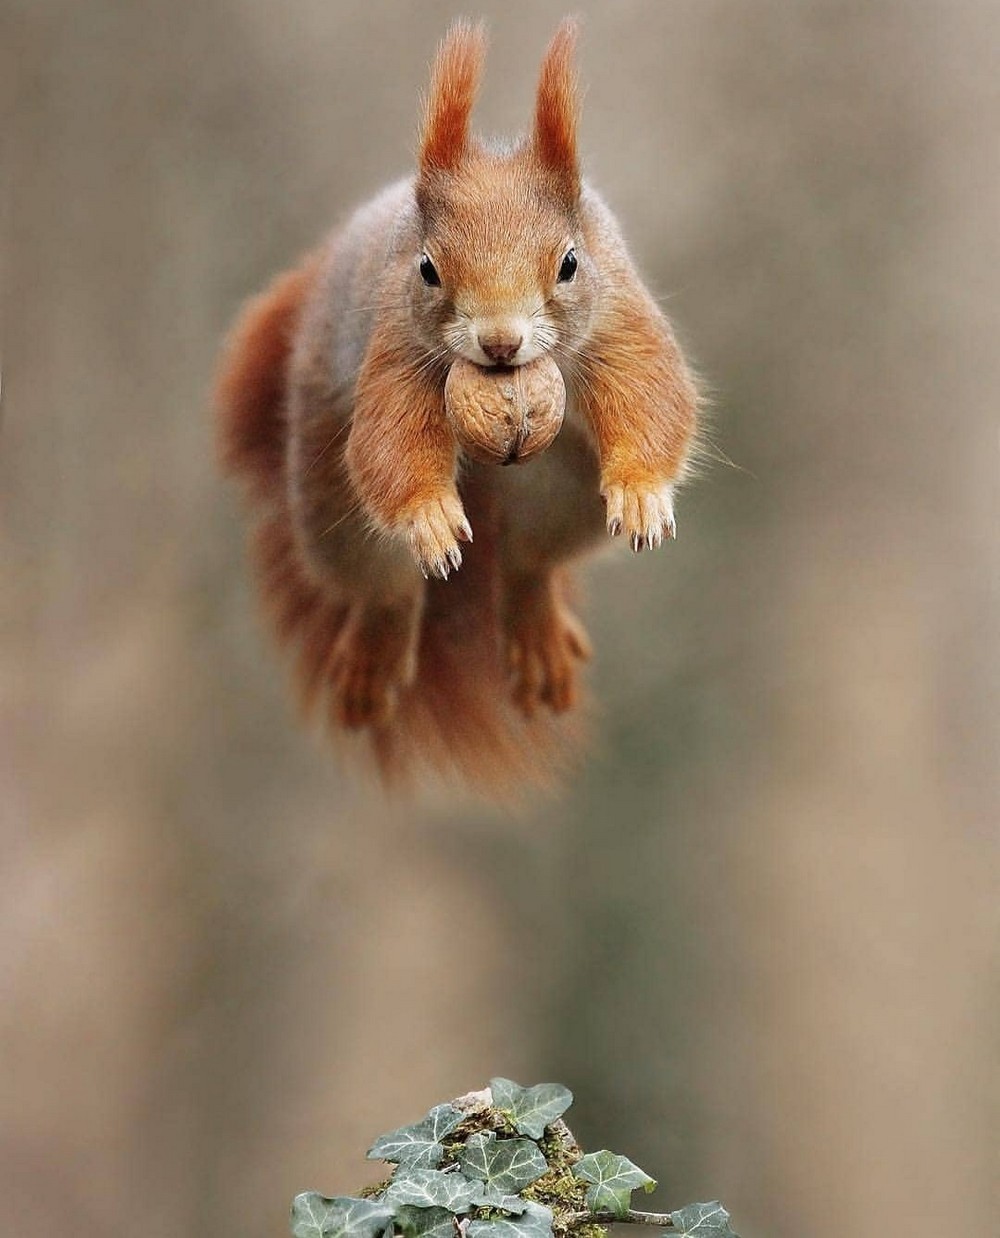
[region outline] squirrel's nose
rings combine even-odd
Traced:
[[[480,335],[478,339],[479,346],[489,359],[496,364],[509,364],[513,359],[523,343],[523,335],[497,333]]]

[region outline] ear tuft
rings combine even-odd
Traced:
[[[570,17],[563,20],[547,48],[542,62],[537,93],[533,142],[535,153],[542,164],[557,175],[564,191],[574,200],[579,192],[580,182],[576,144],[576,131],[579,106],[578,80],[574,57],[579,27],[575,18]]]
[[[470,115],[475,100],[486,47],[485,26],[481,23],[473,25],[465,21],[458,21],[449,30],[439,47],[433,67],[429,92],[426,99],[420,145],[419,162],[421,173],[453,169],[461,162],[468,145]]]

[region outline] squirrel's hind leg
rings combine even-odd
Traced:
[[[504,630],[507,662],[512,682],[512,694],[516,705],[528,717],[533,716],[540,704],[547,706],[557,713],[566,712],[575,706],[579,698],[578,677],[579,663],[590,658],[592,650],[585,628],[565,600],[563,572],[549,568],[535,573],[508,577],[505,582]]]
[[[351,607],[339,637],[332,650],[327,672],[332,720],[342,726],[352,729],[384,724],[395,714],[401,693],[415,680],[417,665],[417,643],[420,608],[411,597],[393,603],[361,598]]]
[[[380,725],[393,717],[402,695],[415,677],[421,618],[424,604],[424,582],[418,578],[401,587],[377,589],[371,579],[353,579],[333,562],[310,560],[303,553],[302,530],[294,527],[288,507],[274,509],[258,526],[253,548],[257,577],[277,638],[293,657],[301,707],[307,717],[320,712],[335,725],[352,729]],[[360,550],[355,539],[353,548],[341,542],[339,549],[348,552],[341,564],[346,567]],[[392,581],[388,573],[382,586]]]
[[[579,665],[592,655],[586,630],[570,606],[570,577],[566,562],[603,538],[604,514],[599,492],[597,462],[585,430],[568,418],[556,442],[536,460],[494,474],[501,497],[501,559],[503,594],[503,634],[514,702],[529,718],[543,705],[560,714],[574,707],[579,700]]]

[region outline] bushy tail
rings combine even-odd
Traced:
[[[579,748],[584,730],[581,713],[556,717],[545,712],[528,719],[514,707],[503,660],[500,584],[496,540],[499,521],[487,488],[473,484],[462,492],[476,535],[465,554],[462,569],[446,582],[430,581],[420,634],[417,679],[404,693],[392,721],[370,728],[371,751],[380,774],[390,786],[409,787],[424,773],[463,782],[498,800],[515,800],[528,788],[556,784]],[[314,261],[279,278],[245,307],[227,344],[216,389],[216,412],[221,467],[244,484],[254,520],[250,552],[261,598],[278,643],[293,657],[300,701],[306,713],[328,719],[331,736],[339,738],[332,705],[330,668],[353,598],[342,582],[318,580],[307,567],[297,543],[287,493],[285,462],[288,433],[286,415],[288,372],[295,330],[317,272]],[[566,574],[559,585],[566,591],[572,586]]]
[[[265,502],[277,500],[284,489],[284,458],[287,435],[285,412],[287,373],[296,328],[305,298],[317,273],[315,260],[279,276],[267,290],[246,303],[225,347],[215,390],[215,402],[219,456],[223,469],[245,483],[252,501]]]

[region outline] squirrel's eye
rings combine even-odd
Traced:
[[[569,282],[574,278],[578,264],[575,249],[571,248],[567,252],[563,258],[558,273],[558,282]]]
[[[419,268],[422,279],[428,286],[439,287],[441,282],[440,277],[432,261],[428,255],[424,253],[421,258]]]

